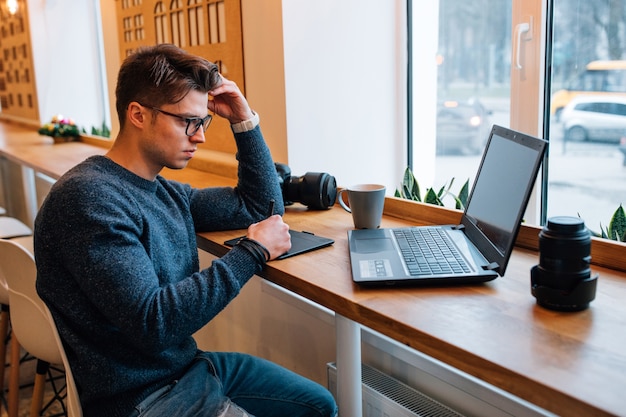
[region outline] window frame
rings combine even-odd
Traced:
[[[546,64],[550,51],[547,37],[548,31],[547,24],[551,10],[551,0],[512,0],[512,21],[511,54],[518,54],[521,68],[511,65],[510,127],[534,136],[549,139],[547,119],[545,109],[550,108],[550,85],[546,70]],[[430,177],[427,171],[432,169],[433,163],[427,160],[433,154],[432,149],[423,149],[421,142],[419,152],[414,144],[415,138],[423,134],[424,127],[420,122],[419,129],[414,121],[415,115],[413,96],[420,92],[420,97],[424,97],[423,89],[417,86],[414,77],[414,69],[415,49],[418,43],[412,40],[420,38],[418,22],[413,22],[423,11],[416,11],[412,0],[407,0],[407,42],[408,56],[407,61],[407,165],[415,172],[421,170],[418,176],[425,178],[427,182]],[[545,224],[546,217],[548,152],[546,153],[537,182],[530,199],[524,220],[530,224],[541,225]],[[516,28],[525,23],[529,26],[528,31],[520,37],[519,45],[515,44],[517,40]],[[516,57],[511,56],[512,63]],[[422,64],[419,71],[423,71]],[[434,7],[439,7],[437,2]]]

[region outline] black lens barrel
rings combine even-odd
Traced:
[[[312,209],[327,209],[333,205],[336,201],[337,189],[335,177],[326,173],[312,172],[308,172],[301,177],[292,176],[288,178],[283,185],[283,197],[285,201],[299,202]]]
[[[597,275],[592,277],[590,266],[591,258],[591,235],[581,218],[566,216],[557,216],[549,219],[546,225],[539,234],[539,264],[531,268],[531,290],[539,305],[555,310],[572,311],[585,309],[595,297]]]

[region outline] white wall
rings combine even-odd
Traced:
[[[243,48],[244,57],[245,89],[246,96],[251,106],[261,115],[261,125],[265,139],[271,149],[274,161],[288,163],[288,152],[284,145],[287,141],[284,71],[284,62],[282,12],[282,0],[241,0],[242,6]]]
[[[107,79],[101,75],[101,68],[99,35],[97,19],[99,6],[97,0],[27,0],[31,29],[31,38],[41,122],[47,122],[54,114],[62,114],[75,120],[80,127],[85,127],[89,133],[92,126],[100,127],[105,120],[110,127],[106,100],[103,94],[103,80]]]
[[[406,82],[405,1],[351,0],[338,1],[328,0],[305,1],[299,0],[283,0],[282,7],[285,82],[289,163],[295,176],[309,171],[328,172],[335,176],[340,187],[356,183],[371,182],[386,184],[391,193],[400,182],[403,170],[406,165]]]
[[[275,160],[289,163],[293,175],[301,175],[307,172],[327,172],[335,176],[340,187],[361,182],[374,182],[386,184],[391,194],[399,184],[406,164],[406,42],[405,38],[406,6],[404,0],[381,1],[367,0],[263,0],[242,0],[242,8],[246,94],[251,104],[261,113],[263,131],[271,148],[274,141],[287,141],[287,153],[273,146]]]

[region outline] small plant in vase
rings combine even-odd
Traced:
[[[57,142],[65,142],[77,140],[80,134],[80,131],[73,119],[65,117],[61,115],[56,115],[52,117],[50,122],[44,124],[38,131],[38,134],[50,136]]]
[[[593,235],[599,237],[611,240],[622,242],[626,242],[626,213],[621,203],[610,220],[608,226],[604,227],[600,224],[601,233],[591,231]]]

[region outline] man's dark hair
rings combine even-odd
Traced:
[[[125,59],[119,71],[116,89],[116,106],[120,127],[124,126],[128,106],[131,102],[136,101],[147,106],[159,107],[165,103],[170,104],[179,102],[192,90],[203,92],[208,92],[220,84],[221,80],[217,66],[203,58],[191,54],[173,44],[160,44],[155,46],[141,47]]]

